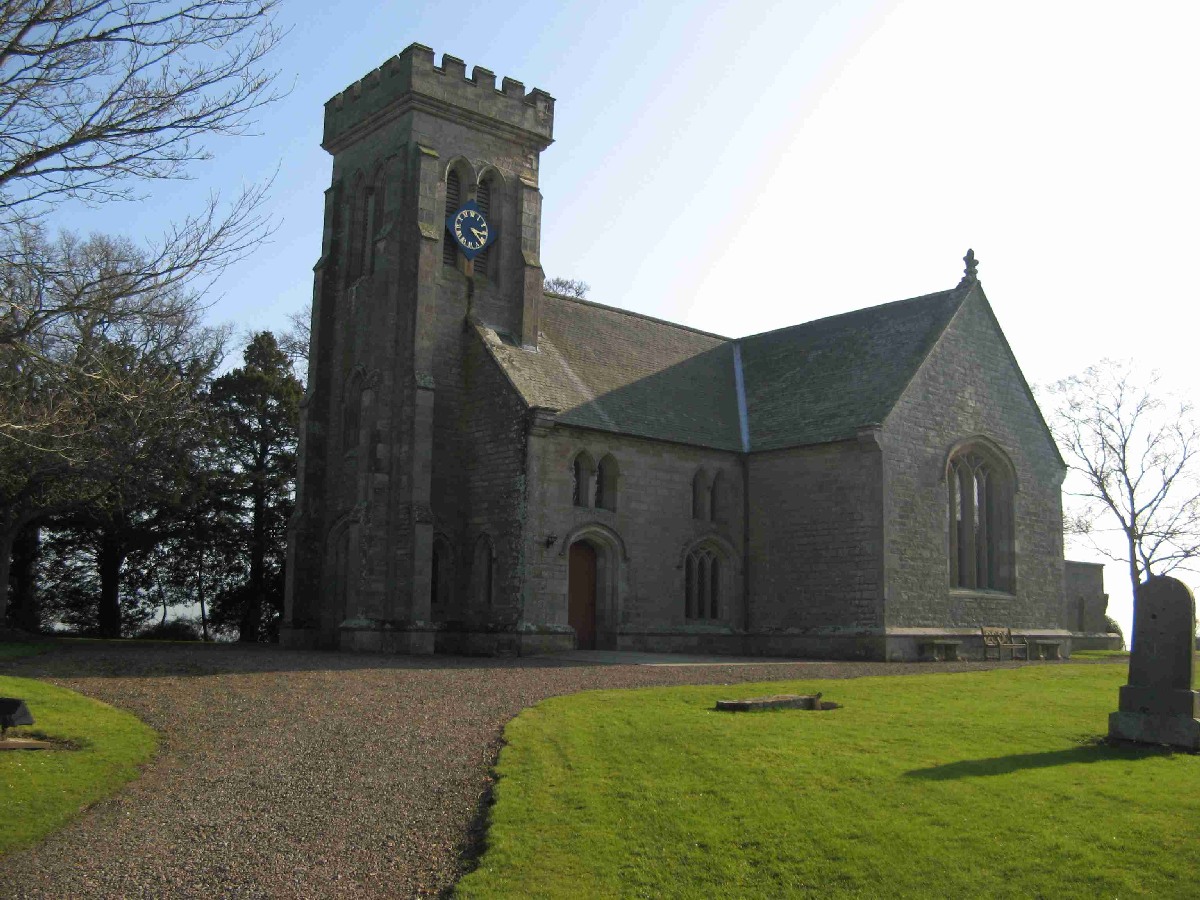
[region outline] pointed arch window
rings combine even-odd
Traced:
[[[384,221],[386,195],[385,190],[386,181],[384,168],[380,167],[376,173],[368,197],[368,205],[366,222],[365,273],[374,274],[376,266],[376,241]]]
[[[1013,514],[1013,483],[1007,466],[977,446],[958,451],[950,460],[947,473],[949,525],[950,587],[1012,592],[1014,587]]]
[[[688,552],[685,562],[685,617],[690,620],[718,620],[721,616],[724,591],[722,581],[722,563],[717,553],[711,547],[700,547]]]
[[[692,482],[692,518],[703,521],[708,521],[710,517],[711,491],[712,485],[706,470],[700,469],[694,474]]]
[[[445,214],[447,218],[457,212],[461,203],[462,187],[462,181],[457,169],[451,169],[447,174],[446,181]],[[457,267],[458,251],[448,232],[443,229],[443,266]]]
[[[718,471],[713,478],[709,494],[708,520],[712,522],[719,522],[724,516],[726,511],[728,478],[723,472]]]
[[[494,599],[494,578],[495,556],[491,538],[486,534],[481,534],[476,542],[473,562],[472,575],[475,602],[478,609],[490,609]]]
[[[593,484],[595,472],[595,466],[591,458],[586,451],[580,451],[574,458],[572,464],[572,502],[575,507],[590,507],[592,503]]]
[[[599,461],[597,468],[594,507],[615,511],[617,507],[617,489],[619,473],[617,462],[611,454],[607,454]]]
[[[358,278],[363,273],[363,260],[367,238],[367,222],[369,215],[370,190],[360,173],[357,178],[351,197],[349,245],[346,266],[346,276],[348,284]]]
[[[490,228],[496,228],[493,220],[494,198],[494,179],[489,175],[477,185],[476,204],[488,222]],[[492,247],[488,246],[474,258],[473,274],[494,280],[494,264],[492,258]]]

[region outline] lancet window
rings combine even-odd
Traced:
[[[711,548],[697,548],[688,553],[685,562],[685,615],[688,620],[714,620],[720,617],[722,598],[721,578],[722,566],[720,558]]]

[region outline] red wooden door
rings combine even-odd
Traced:
[[[578,649],[594,649],[596,642],[596,610],[597,558],[595,549],[585,542],[577,542],[571,546],[569,556],[569,577],[568,624],[576,631]]]

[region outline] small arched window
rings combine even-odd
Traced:
[[[718,471],[713,478],[709,496],[708,521],[719,522],[726,514],[728,487],[728,477],[722,472]]]
[[[710,548],[703,547],[694,549],[688,553],[685,562],[685,617],[694,620],[715,620],[720,618],[724,593],[721,579],[722,567],[719,556]]]
[[[369,189],[360,173],[356,178],[351,198],[349,242],[346,269],[347,283],[352,282],[363,273],[363,260],[367,238],[367,222],[369,214]]]
[[[1014,582],[1013,547],[1013,485],[1007,467],[980,448],[963,448],[950,459],[947,474],[949,518],[950,584],[956,588],[1012,591]]]
[[[344,450],[349,450],[358,446],[360,440],[361,420],[361,411],[363,395],[363,382],[361,372],[355,372],[352,376],[345,392],[343,403],[343,430],[342,441]]]
[[[368,196],[365,241],[366,241],[364,271],[368,274],[374,274],[376,266],[376,240],[383,225],[385,213],[385,199],[386,169],[381,165],[376,171]]]
[[[617,463],[612,455],[608,454],[601,459],[597,467],[595,495],[595,507],[615,511],[617,507],[617,496],[619,471]]]
[[[692,482],[692,518],[703,521],[709,520],[711,493],[711,485],[709,477],[705,470],[701,469],[695,473]]]
[[[494,570],[495,560],[493,547],[491,539],[487,534],[481,534],[476,542],[473,563],[472,576],[475,604],[478,609],[488,609],[492,606],[494,597]]]
[[[457,212],[461,204],[462,186],[461,178],[457,169],[451,169],[446,176],[445,214],[447,218]],[[448,231],[443,228],[443,262],[444,266],[457,267],[458,250]]]
[[[591,457],[584,451],[580,451],[574,458],[572,464],[572,502],[575,507],[590,507],[592,503],[592,492],[595,467]]]
[[[496,205],[494,201],[494,178],[489,175],[477,186],[476,204],[489,224],[489,228],[496,228],[493,213]],[[492,259],[492,248],[490,245],[474,257],[474,275],[486,277],[493,281],[495,274]]]

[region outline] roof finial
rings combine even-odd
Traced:
[[[975,256],[973,249],[969,249],[963,258],[965,265],[964,275],[959,286],[964,287],[974,284],[978,282],[977,270],[978,266],[978,262]]]

